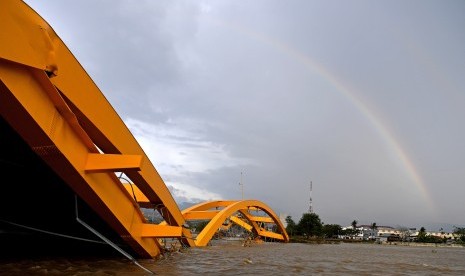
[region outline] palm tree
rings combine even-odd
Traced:
[[[354,239],[357,234],[357,229],[356,231],[357,226],[357,222],[358,224],[357,220],[354,220],[351,224],[353,228],[353,231]]]
[[[375,233],[376,228],[377,230],[377,226],[376,222],[373,222],[371,226],[372,233],[372,237],[374,240]]]
[[[422,242],[426,242],[427,239],[426,230],[424,227],[421,227],[418,233],[417,237],[417,241]]]
[[[351,224],[354,230],[355,230],[357,226],[357,222],[358,223],[355,219]]]

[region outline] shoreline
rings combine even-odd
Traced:
[[[379,245],[401,246],[407,246],[426,247],[435,247],[454,248],[465,248],[465,245],[461,244],[454,244],[434,243],[426,243],[406,242],[384,242]]]
[[[355,240],[333,239],[312,239],[306,240],[308,239],[291,238],[289,242],[290,243],[316,244],[344,244],[342,243],[351,244],[371,244],[375,245],[394,246],[401,246],[424,247],[434,247],[455,248],[465,248],[465,244],[456,244],[434,243],[429,243],[407,242],[379,242],[373,241]]]

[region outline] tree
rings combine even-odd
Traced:
[[[338,237],[341,233],[342,235],[342,228],[340,225],[336,224],[324,224],[322,228],[322,233],[325,237],[326,238],[331,238]]]
[[[353,220],[351,224],[353,229],[352,230],[352,235],[355,237],[358,233],[357,226],[357,222],[358,224],[357,220]]]
[[[455,227],[454,225],[454,231],[453,233],[458,236],[458,239],[463,243],[465,243],[465,227]]]
[[[286,227],[286,231],[291,237],[294,234],[296,234],[297,226],[295,222],[293,220],[291,216],[287,216],[285,219],[287,225]]]
[[[320,236],[322,232],[322,224],[320,219],[318,215],[314,213],[304,213],[297,226],[300,232],[308,237],[308,238],[314,236]]]
[[[426,231],[424,227],[421,227],[421,228],[418,234],[417,239],[418,242],[431,243],[441,243],[445,241],[440,237],[431,235],[427,235]]]
[[[375,239],[375,232],[377,228],[377,226],[376,222],[373,222],[370,228],[371,228],[371,233],[372,239]]]
[[[357,222],[358,224],[357,220],[353,220],[353,222],[351,224],[354,230],[356,230],[357,226]]]
[[[418,242],[425,242],[427,241],[426,230],[424,227],[421,227],[418,234],[417,239]]]

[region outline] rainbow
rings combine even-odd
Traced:
[[[425,201],[431,212],[435,211],[434,202],[422,178],[414,164],[400,143],[389,129],[366,103],[333,74],[320,64],[307,55],[292,47],[288,44],[261,33],[255,32],[237,24],[233,24],[217,19],[210,18],[213,22],[226,28],[245,35],[253,39],[261,42],[274,48],[280,52],[285,54],[297,62],[303,65],[311,71],[316,73],[327,81],[342,95],[352,103],[355,107],[371,124],[386,144],[387,148],[392,151],[399,161],[414,185]]]

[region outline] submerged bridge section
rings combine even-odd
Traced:
[[[185,210],[182,213],[186,220],[194,220],[211,219],[204,229],[200,232],[196,239],[196,246],[206,246],[219,228],[224,225],[227,220],[238,225],[257,236],[274,239],[282,241],[289,241],[288,237],[281,222],[274,212],[265,204],[256,200],[242,200],[240,201],[213,201],[201,203]],[[268,230],[265,226],[270,224],[275,226],[279,233]],[[259,216],[262,212],[265,214]]]
[[[8,180],[0,194],[1,205],[0,220],[14,225],[19,220],[29,223],[36,222],[43,227],[70,230],[79,227],[61,216],[75,215],[78,222],[78,201],[81,207],[81,215],[84,209],[96,224],[101,224],[100,230],[119,239],[139,257],[157,257],[162,251],[161,238],[175,238],[187,246],[205,246],[216,231],[227,219],[258,235],[284,241],[288,240],[284,227],[270,208],[262,202],[254,200],[236,201],[219,201],[203,203],[181,212],[168,189],[153,165],[127,127],[86,72],[50,26],[34,11],[22,1],[6,0],[0,2],[0,16],[2,23],[0,31],[0,126],[2,131],[0,143],[0,173]],[[197,219],[210,219],[208,226],[194,239],[185,222]],[[166,222],[158,225],[149,223],[141,211],[141,207],[154,208]],[[275,224],[276,233],[263,228],[264,223]],[[254,215],[253,210],[265,212],[268,216],[258,217]],[[38,215],[25,219],[24,214],[30,211]],[[20,206],[28,203],[24,213],[19,213]],[[139,194],[140,201],[133,196]]]

